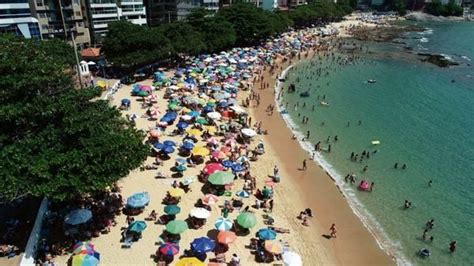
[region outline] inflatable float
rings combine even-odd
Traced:
[[[362,180],[358,187],[360,191],[365,191],[369,192],[370,190],[370,185],[367,181],[363,180]]]

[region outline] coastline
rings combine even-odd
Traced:
[[[286,73],[296,62],[288,61],[283,63],[280,59],[275,68],[284,69],[282,76],[280,73],[273,74],[265,70],[263,82],[269,82],[269,88],[257,91],[261,97],[261,103],[260,107],[253,106],[250,111],[257,121],[263,121],[263,127],[271,133],[263,138],[278,155],[277,165],[283,165],[283,178],[291,179],[296,191],[303,192],[303,197],[299,199],[315,211],[316,215],[311,228],[311,234],[321,237],[321,241],[326,249],[334,256],[337,264],[344,265],[390,265],[395,264],[395,256],[382,250],[382,245],[374,232],[367,227],[355,212],[338,186],[336,181],[318,162],[310,163],[306,172],[298,169],[304,159],[310,160],[309,154],[301,145],[291,138],[293,133],[284,118],[280,116],[278,104],[276,100],[277,87],[279,83],[278,78],[283,78]],[[335,239],[326,239],[322,234],[326,234],[332,223],[336,223],[339,238]],[[270,117],[262,106],[276,105],[278,112]],[[288,147],[292,147],[292,152],[288,153]],[[300,60],[307,60],[305,57]]]

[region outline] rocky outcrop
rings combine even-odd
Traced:
[[[440,67],[447,67],[455,65],[459,65],[460,64],[443,55],[439,54],[421,53],[417,53],[423,58],[419,59],[424,62],[428,62],[436,65]]]
[[[448,16],[450,17],[436,16],[421,12],[412,12],[404,16],[406,20],[419,21],[434,21],[438,22],[453,21],[461,21],[465,19],[461,16],[461,17]]]

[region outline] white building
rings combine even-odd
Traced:
[[[38,20],[32,16],[28,0],[0,0],[0,33],[10,33],[27,38],[36,38],[41,39],[41,34],[40,32]]]
[[[119,20],[127,20],[138,25],[146,25],[146,15],[145,8],[143,4],[143,0],[123,0],[119,1],[115,0],[86,0],[84,5],[86,8],[88,13],[89,23],[89,28],[91,32],[91,37],[94,43],[101,42],[101,40],[105,35],[108,30],[108,23]]]

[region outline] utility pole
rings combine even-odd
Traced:
[[[71,30],[71,35],[73,47],[76,61],[77,72],[80,86],[81,90],[82,89],[84,88],[82,82],[80,70],[80,65],[79,60],[78,53],[75,40],[74,32],[72,31]]]
[[[63,27],[65,38],[66,41],[67,39],[67,29],[65,21],[65,19],[64,15],[61,1],[63,0],[58,0],[58,6],[59,8],[62,21]]]
[[[170,24],[171,23],[170,12],[171,11],[166,12],[168,13],[168,23]]]

